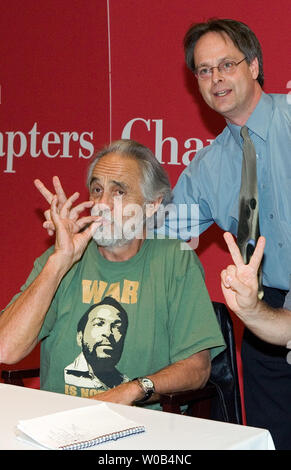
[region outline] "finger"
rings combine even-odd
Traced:
[[[249,263],[249,267],[250,266],[257,272],[261,263],[263,257],[265,245],[265,238],[262,236],[260,236],[257,242],[257,244]]]
[[[39,179],[35,179],[34,182],[35,187],[36,187],[46,200],[49,204],[51,204],[53,196],[53,195],[45,186]]]
[[[80,194],[77,192],[76,192],[70,196],[66,201],[65,203],[61,208],[60,215],[63,216],[67,216],[71,208],[73,203],[79,198]]]
[[[51,221],[51,213],[50,209],[47,209],[44,213],[44,214],[46,221]]]
[[[239,249],[233,237],[230,232],[225,232],[223,235],[234,263],[237,267],[241,266],[245,264],[242,257]]]
[[[67,197],[62,187],[60,180],[58,176],[54,176],[53,178],[53,182],[54,188],[58,197],[59,204],[62,206],[63,205],[64,205],[67,199]]]
[[[221,273],[221,281],[223,285],[227,288],[230,288],[230,286],[228,282],[226,280],[226,270],[222,270]]]
[[[90,223],[96,222],[98,228],[102,222],[101,217],[91,216],[86,216],[88,217],[84,217],[78,220],[76,223],[80,229],[81,229],[87,225],[88,224],[92,224]]]
[[[51,211],[51,219],[55,227],[57,228],[57,224],[58,224],[60,219],[60,215],[59,215],[57,206],[58,202],[57,196],[53,196],[51,204],[50,213]]]
[[[46,221],[43,223],[43,227],[47,230],[49,235],[53,235],[55,231],[55,227],[52,221]]]
[[[92,207],[94,204],[94,202],[92,201],[87,201],[78,205],[71,210],[70,215],[70,219],[75,220],[76,220],[81,212],[85,210],[84,209]]]
[[[230,266],[229,266],[221,272],[221,279],[226,288],[231,288],[233,278],[236,276],[236,272],[237,268],[233,265],[232,265]]]
[[[237,274],[237,268],[233,265],[232,265],[227,267],[227,268],[223,274],[222,280],[225,287],[232,290],[233,291],[237,294],[243,296],[247,296],[249,295],[251,291],[249,287],[238,279]]]
[[[80,246],[84,246],[82,247],[84,248],[92,238],[94,234],[98,227],[98,223],[96,222],[94,222],[82,232],[77,235],[81,244]]]
[[[43,227],[46,229],[54,229],[54,225],[52,221],[46,221],[43,223]]]
[[[236,278],[237,274],[237,267],[234,265],[229,265],[225,270],[225,278],[224,276],[226,286],[231,287],[232,287],[233,280]]]
[[[95,232],[98,228],[100,225],[101,224],[97,221],[95,221],[85,230],[82,233],[83,236],[89,239],[92,238]]]

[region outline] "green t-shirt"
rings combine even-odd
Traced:
[[[90,242],[82,257],[63,278],[49,308],[39,336],[41,342],[41,389],[79,396],[89,397],[107,388],[98,376],[98,367],[103,368],[102,361],[96,362],[97,350],[105,352],[105,361],[116,346],[119,339],[119,349],[112,363],[113,386],[136,377],[151,374],[170,364],[188,357],[193,354],[209,348],[212,358],[224,349],[224,341],[204,282],[202,266],[193,250],[181,250],[181,242],[177,240],[155,240],[145,240],[139,252],[126,262],[111,262],[102,257],[94,241]],[[80,319],[92,306],[107,298],[114,299],[114,306],[103,305],[102,314],[123,309],[123,314],[113,315],[110,321],[94,317],[85,321],[86,328],[81,335],[77,332]],[[23,289],[34,279],[41,270],[53,249],[51,248],[36,260],[32,273]],[[93,370],[87,363],[94,364]],[[94,348],[89,348],[95,342]]]

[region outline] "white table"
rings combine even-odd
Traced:
[[[127,406],[107,403],[109,407],[120,414],[145,426],[146,432],[141,434],[102,444],[93,448],[101,451],[108,450],[114,451],[119,450],[168,450],[172,451],[179,450],[224,450],[228,449],[247,450],[275,450],[271,435],[267,430],[213,421]],[[0,383],[0,450],[33,450],[33,446],[23,443],[16,438],[15,428],[19,420],[27,419],[61,411],[88,406],[96,406],[99,402],[92,400],[4,384]]]

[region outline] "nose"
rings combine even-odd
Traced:
[[[91,210],[91,215],[100,217],[109,222],[112,220],[111,211],[110,207],[108,205],[101,202],[99,202],[95,204]]]
[[[212,70],[212,76],[211,76],[213,84],[214,83],[219,83],[217,82],[222,81],[224,77],[222,73],[221,73],[217,67],[214,67]]]
[[[111,200],[112,198],[107,194],[109,193],[104,192],[98,202],[107,206],[111,208],[112,200]]]
[[[104,337],[108,339],[112,336],[112,327],[110,323],[107,323],[107,324],[103,326],[102,337]]]
[[[112,211],[113,207],[113,202],[112,198],[109,193],[103,192],[102,194],[98,195],[98,197],[91,196],[91,200],[95,203],[96,207],[100,206],[101,207],[104,209],[106,209]]]

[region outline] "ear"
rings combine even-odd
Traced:
[[[78,346],[82,348],[82,340],[83,334],[80,330],[77,334],[77,342]]]
[[[159,198],[149,204],[146,205],[146,217],[150,218],[152,216],[158,211],[158,209],[162,202],[163,198],[161,195]]]
[[[253,79],[256,80],[259,74],[259,65],[257,57],[250,63],[249,68],[251,72]]]

